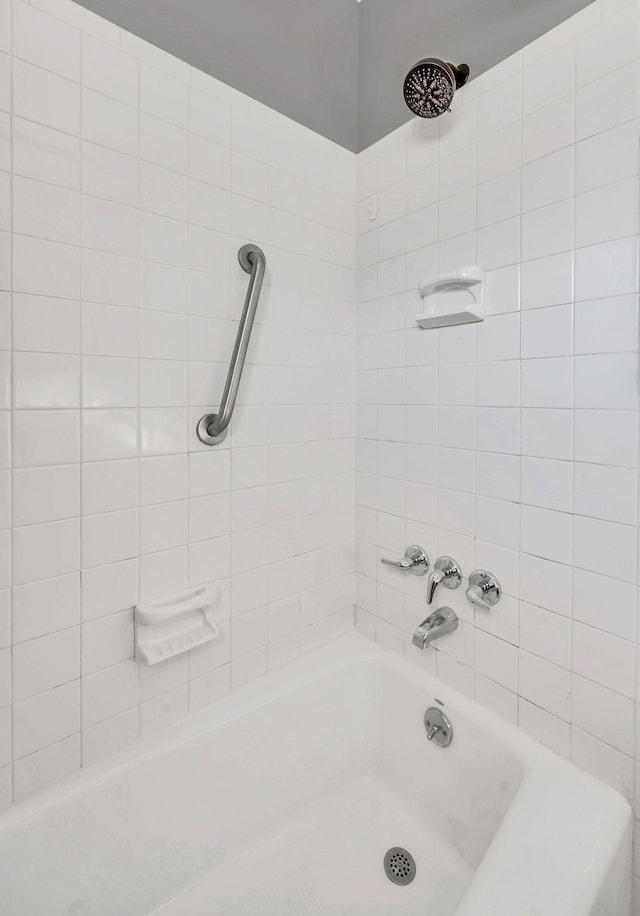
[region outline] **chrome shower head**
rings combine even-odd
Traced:
[[[462,64],[455,66],[438,59],[427,58],[418,62],[411,68],[404,81],[403,93],[406,104],[415,115],[425,118],[435,118],[449,110],[456,90],[466,83],[470,72],[468,65]]]

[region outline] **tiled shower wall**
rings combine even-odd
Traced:
[[[77,770],[353,625],[356,157],[66,0],[0,0],[0,291],[0,600],[0,804],[8,805]],[[219,583],[222,641],[151,669],[133,662],[133,606],[138,598],[170,593],[210,579]],[[246,241],[258,242],[267,254],[268,270],[231,435],[214,450],[200,445],[194,433],[198,417],[217,406],[249,278],[237,264],[237,249]]]
[[[433,123],[413,121],[360,155],[358,237],[358,625],[361,631],[427,668],[633,798],[640,746],[636,731],[638,611],[638,374],[637,370],[638,212],[638,2],[595,3],[464,89],[452,112]],[[381,566],[380,556],[398,556],[413,542],[422,545],[434,559],[444,553],[458,559],[466,575],[478,567],[488,568],[501,580],[505,596],[490,613],[474,610],[465,597],[466,581],[458,591],[439,590],[438,604],[451,604],[461,619],[460,629],[423,654],[410,645],[410,633],[426,615],[425,580]],[[490,270],[487,319],[481,324],[433,330],[418,330],[414,318],[427,308],[415,291],[419,281],[441,271],[477,262]]]

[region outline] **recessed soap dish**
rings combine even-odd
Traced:
[[[147,665],[153,665],[216,639],[219,633],[214,617],[214,606],[219,596],[219,590],[215,584],[206,584],[163,598],[137,604],[135,608],[135,642],[136,658]]]
[[[486,272],[484,268],[479,266],[467,266],[429,278],[421,283],[418,288],[421,298],[433,297],[430,309],[426,312],[416,316],[416,321],[421,328],[434,328],[483,321],[485,316],[485,296]]]

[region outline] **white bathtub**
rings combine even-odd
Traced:
[[[629,913],[630,811],[623,798],[417,668],[352,634],[242,689],[163,736],[82,775],[34,801],[13,807],[0,821],[0,914],[7,916],[273,916],[312,914],[458,916],[625,916]],[[443,749],[426,740],[422,714],[439,697],[455,728],[451,746]],[[393,885],[383,873],[383,855],[392,846],[406,847],[416,860],[416,879],[406,887]]]

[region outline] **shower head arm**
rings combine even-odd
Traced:
[[[456,84],[456,89],[460,89],[468,80],[470,73],[470,67],[466,64],[455,65],[449,62],[448,65],[452,70]]]

